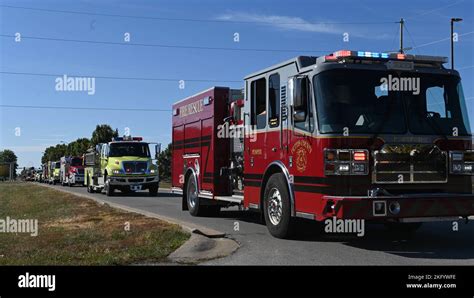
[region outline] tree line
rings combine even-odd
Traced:
[[[63,156],[81,156],[90,148],[100,143],[110,142],[112,138],[118,136],[118,129],[113,130],[110,125],[103,124],[101,125],[97,125],[95,129],[92,133],[91,139],[85,138],[79,138],[74,141],[67,144],[59,144],[52,146],[46,148],[41,159],[42,165],[48,161],[57,161]]]

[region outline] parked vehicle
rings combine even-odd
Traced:
[[[35,174],[34,179],[35,182],[40,182],[41,184],[43,177],[42,179],[43,174],[43,170],[41,169],[37,169]]]
[[[55,185],[55,184],[60,182],[60,161],[50,161],[49,164],[49,184],[51,184]]]
[[[110,143],[102,143],[91,149],[84,155],[85,175],[85,182],[88,192],[98,192],[104,190],[107,196],[113,196],[115,189],[125,193],[149,189],[150,195],[156,195],[159,187],[159,176],[157,164],[153,162],[150,152],[150,145],[154,143],[143,142],[141,137],[124,136],[115,138]],[[159,154],[159,144],[156,144],[156,153]]]
[[[80,185],[84,185],[84,170],[83,161],[82,157],[76,157],[67,156],[61,157],[60,162],[60,181],[62,186],[67,186],[71,187],[76,184]]]
[[[244,95],[238,96],[238,91],[223,87],[214,87],[173,104],[172,131],[172,191],[182,194],[182,208],[195,216],[207,213],[217,213],[221,207],[239,205],[246,209],[261,212],[270,233],[275,237],[284,238],[291,236],[295,217],[321,221],[328,219],[363,219],[384,223],[399,230],[414,231],[425,221],[457,220],[474,214],[474,198],[472,182],[474,155],[468,114],[458,71],[444,68],[447,58],[397,53],[390,54],[354,51],[340,51],[321,57],[300,56],[249,75],[245,79]]]
[[[43,172],[42,175],[42,183],[49,183],[50,176],[49,174],[51,170],[50,169],[50,164],[51,163],[47,162],[43,164],[42,165]]]

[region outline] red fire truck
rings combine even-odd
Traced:
[[[293,230],[295,217],[322,221],[328,218],[373,220],[406,231],[414,231],[425,221],[458,220],[474,214],[474,197],[472,183],[474,158],[469,120],[458,71],[444,68],[447,58],[396,53],[381,53],[344,50],[320,57],[301,56],[246,76],[244,91],[220,87],[214,87],[173,104],[172,131],[172,191],[182,193],[182,208],[195,216],[218,212],[221,207],[240,205],[244,208],[262,212],[270,234],[280,238],[288,237]]]
[[[77,184],[81,185],[84,184],[84,170],[83,161],[82,157],[63,156],[60,160],[60,181],[62,186],[67,186],[71,187]]]

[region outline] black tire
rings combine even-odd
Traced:
[[[152,196],[156,196],[158,192],[159,187],[158,184],[152,184],[154,185],[150,185],[149,188],[149,195]]]
[[[265,187],[263,202],[264,214],[265,221],[270,234],[277,238],[288,238],[292,236],[293,232],[293,221],[291,217],[291,209],[289,191],[283,173],[276,173],[271,176]]]
[[[207,216],[214,217],[218,216],[220,212],[221,208],[221,206],[217,205],[211,205],[209,206],[204,206],[205,208],[205,213]]]
[[[107,180],[107,176],[104,177],[105,184],[104,189],[105,187],[105,192],[106,196],[110,196],[109,197],[114,195],[114,190],[115,190],[113,186],[110,185],[110,181]]]
[[[189,212],[192,216],[200,216],[204,215],[205,211],[205,206],[201,206],[201,201],[198,195],[197,183],[194,175],[190,175],[187,180],[186,185],[186,200]]]
[[[93,193],[95,192],[91,184],[90,183],[90,179],[91,178],[87,177],[87,183],[86,185],[88,194],[89,193]]]
[[[386,222],[388,223],[385,223],[386,228],[391,232],[395,234],[402,235],[409,235],[414,233],[421,227],[423,223],[422,222],[410,223],[390,222]]]

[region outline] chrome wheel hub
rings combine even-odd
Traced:
[[[194,182],[190,182],[188,185],[187,198],[189,206],[189,207],[194,208],[195,208],[197,201],[197,191],[196,186]]]
[[[281,195],[278,189],[274,188],[272,188],[269,193],[267,210],[269,219],[272,224],[273,225],[277,225],[280,223],[282,215],[282,200]]]

